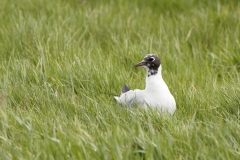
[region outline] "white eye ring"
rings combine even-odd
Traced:
[[[152,57],[150,58],[152,62],[156,60],[154,59],[156,58]]]

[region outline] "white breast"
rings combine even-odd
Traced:
[[[149,107],[152,108],[157,109],[162,112],[167,112],[172,115],[173,115],[176,109],[176,104],[175,100],[173,96],[170,92],[167,85],[166,84],[162,78],[161,71],[161,67],[160,65],[158,73],[155,75],[150,76],[146,78],[146,87],[143,91],[138,89],[127,91],[129,92],[124,93],[119,97],[115,97],[116,100],[120,103],[124,105],[129,105],[133,106],[135,102],[136,103],[146,109]]]

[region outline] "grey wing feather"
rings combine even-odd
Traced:
[[[121,94],[128,92],[130,90],[128,86],[125,84],[124,84],[121,90]]]

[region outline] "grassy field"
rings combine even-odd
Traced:
[[[46,159],[77,159],[164,159],[168,160],[183,159],[214,159],[233,160],[240,159],[240,0],[134,0],[130,1],[116,0],[18,0],[0,0],[0,135],[0,159],[6,160],[17,159],[41,160]],[[163,69],[163,76],[177,102],[177,110],[172,117],[149,110],[148,113],[141,109],[124,108],[117,104],[112,95],[119,94],[121,86],[126,83],[132,88],[144,89],[146,71],[142,68],[133,68],[134,64],[140,61],[147,53],[156,53],[161,57]]]

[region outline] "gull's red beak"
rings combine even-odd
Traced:
[[[135,63],[135,67],[145,66],[147,64],[145,63],[147,62],[143,61],[141,62],[140,62],[136,64]]]

